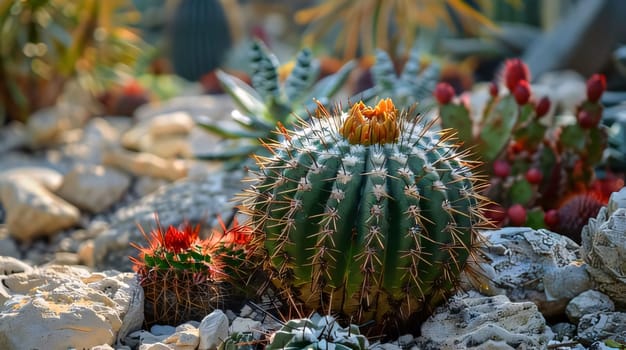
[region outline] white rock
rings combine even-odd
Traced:
[[[164,335],[169,336],[175,333],[176,329],[175,327],[168,325],[153,325],[150,329],[150,333],[154,334],[152,335],[160,336]]]
[[[136,309],[143,311],[142,292],[133,273],[122,274],[111,272],[107,274],[100,273],[90,274],[86,270],[69,267],[50,266],[52,267],[7,276],[4,281],[12,295],[0,310],[0,344],[6,344],[7,349],[51,349],[88,348],[105,344],[113,345],[119,332],[125,335],[129,327],[139,328],[144,319],[129,319],[129,315],[136,314]]]
[[[102,160],[103,152],[108,149],[114,148],[118,148],[120,143],[120,133],[117,129],[118,122],[125,119],[120,117],[115,120],[111,119],[97,118],[92,119],[86,124],[84,128],[79,129],[81,132],[80,140],[63,145],[62,150],[63,156],[73,159],[76,163],[86,165],[96,165],[101,164]]]
[[[195,125],[193,118],[186,112],[176,112],[168,113],[156,116],[149,121],[149,126],[148,130],[150,135],[154,137],[159,137],[167,135],[187,135]]]
[[[122,137],[121,142],[124,147],[128,149],[135,150],[150,151],[148,149],[154,141],[168,136],[185,136],[190,132],[194,125],[192,117],[186,112],[177,111],[175,112],[162,114],[142,121],[126,132]]]
[[[198,350],[215,350],[228,336],[229,325],[227,317],[221,310],[217,309],[212,312],[203,319],[200,324],[199,329],[200,340]]]
[[[196,349],[199,345],[200,341],[199,334],[199,330],[195,328],[191,329],[188,329],[176,332],[164,340],[163,343],[173,345],[175,349],[180,350],[188,349],[192,350]]]
[[[0,129],[0,154],[4,153],[17,148],[27,145],[28,141],[25,128],[23,124],[17,121],[13,121],[8,124]]]
[[[9,257],[18,258],[22,256],[17,245],[14,239],[10,237],[9,230],[3,227],[0,227],[0,256],[5,256]]]
[[[4,256],[0,256],[0,275],[8,275],[25,272],[28,273],[33,271],[33,268],[29,265],[15,258],[11,257]]]
[[[548,301],[552,301],[565,299],[570,300],[581,293],[590,289],[592,286],[591,278],[588,273],[585,264],[579,261],[575,261],[563,267],[557,267],[551,270],[546,271],[543,279],[545,294]]]
[[[141,197],[143,197],[155,191],[161,187],[170,183],[169,181],[165,179],[152,177],[148,176],[140,176],[135,182],[133,187],[135,192]]]
[[[188,171],[188,164],[184,160],[176,159],[165,159],[149,153],[137,153],[120,150],[111,150],[106,152],[103,158],[103,164],[113,166],[137,176],[148,176],[166,179],[172,181],[180,179],[186,176]]]
[[[91,348],[90,350],[121,350],[119,349],[120,348],[116,349],[111,346],[107,344],[102,344],[104,345],[98,345]]]
[[[49,236],[63,229],[71,227],[77,224],[80,218],[80,213],[78,209],[50,192],[40,184],[30,179],[24,178],[11,182],[0,183],[0,200],[6,209],[6,224],[11,235],[19,240],[29,240],[42,236]]]
[[[580,272],[575,268],[576,278],[564,277],[560,280],[568,281],[569,285],[560,285],[556,283],[549,283],[550,288],[547,294],[544,282],[546,275],[556,271],[570,271],[560,269],[566,267],[579,259],[578,253],[579,247],[575,242],[564,236],[545,230],[534,230],[529,228],[509,227],[504,229],[482,232],[490,243],[485,252],[494,273],[491,279],[487,281],[488,288],[480,291],[486,295],[505,294],[513,301],[533,301],[544,315],[551,316],[562,315],[568,302],[571,298],[589,287],[588,282],[576,287],[572,287],[570,282],[579,280]],[[564,288],[581,288],[572,293],[563,290]],[[550,296],[559,298],[554,301]]]
[[[45,108],[37,111],[29,117],[27,124],[26,123],[28,137],[32,146],[38,147],[58,142],[64,132],[72,128],[72,123],[70,119],[63,116],[61,111],[57,108]]]
[[[586,263],[589,273],[596,284],[598,290],[608,295],[615,303],[618,308],[626,308],[626,268],[624,264],[626,260],[626,218],[626,188],[622,188],[619,192],[613,193],[607,206],[602,208],[596,218],[592,218],[583,229],[581,234],[582,240],[581,254]]]
[[[544,348],[553,336],[552,332],[534,303],[529,302],[515,303],[510,302],[506,296],[499,295],[493,297],[473,296],[462,298],[454,298],[445,306],[437,309],[435,313],[421,325],[421,335],[417,340],[418,346],[435,349],[481,349]]]
[[[95,267],[94,254],[94,240],[87,240],[80,244],[77,252],[78,256],[79,263],[89,267]]]
[[[93,213],[99,213],[104,211],[121,199],[128,189],[130,185],[130,176],[115,169],[98,165],[94,165],[88,166],[78,165],[64,176],[62,185],[57,192],[59,196],[82,209],[87,210]]]
[[[63,174],[60,172],[49,167],[41,166],[20,166],[1,171],[0,172],[0,184],[3,182],[11,182],[26,178],[30,179],[38,183],[50,191],[56,191],[61,186],[63,179]]]
[[[615,310],[614,304],[608,296],[600,292],[593,290],[585,291],[571,300],[566,309],[566,314],[571,322],[578,323],[581,317],[587,314],[601,311],[605,312],[607,311],[611,312]]]
[[[233,321],[230,327],[230,333],[232,333],[259,332],[262,330],[262,326],[261,322],[251,319],[247,318],[237,317]]]
[[[148,153],[165,158],[174,158],[178,157],[185,158],[192,158],[193,155],[188,137],[185,135],[177,135],[159,136],[159,137],[148,135],[140,141],[139,151]]]
[[[139,350],[175,350],[174,346],[173,346],[159,342],[155,342],[157,343],[142,344],[139,346]]]
[[[591,343],[597,341],[603,341],[607,339],[611,339],[619,343],[623,343],[626,342],[626,313],[622,312],[598,312],[582,316],[578,324],[578,336],[582,343]]]

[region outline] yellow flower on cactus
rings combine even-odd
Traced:
[[[397,121],[398,115],[398,111],[395,107],[391,99],[387,98],[382,100],[373,108],[360,101],[352,106],[348,116],[340,128],[340,133],[352,144],[359,144],[366,145],[390,143],[396,141],[399,135],[399,130]]]

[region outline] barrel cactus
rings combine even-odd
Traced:
[[[479,244],[478,228],[487,226],[481,211],[486,201],[477,192],[482,183],[471,171],[475,164],[465,161],[451,140],[453,136],[449,131],[430,131],[434,121],[427,122],[405,111],[399,112],[389,98],[372,107],[360,102],[352,105],[348,113],[330,112],[320,104],[310,121],[295,131],[282,130],[283,141],[270,144],[271,157],[258,157],[259,171],[254,173],[252,186],[243,192],[241,210],[250,216],[249,226],[257,232],[256,240],[265,247],[265,266],[275,287],[304,311],[331,312],[357,323],[374,320],[386,330],[400,329],[420,313],[425,314],[451,294],[459,284],[459,276],[463,271],[477,273],[472,262]]]

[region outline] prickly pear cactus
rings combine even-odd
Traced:
[[[322,316],[315,314],[310,318],[289,320],[281,329],[274,333],[271,337],[270,343],[266,346],[265,350],[280,350],[285,349],[300,350],[324,350],[328,349],[347,350],[364,350],[369,347],[369,343],[366,337],[360,334],[359,327],[352,324],[345,328],[341,327],[332,316]]]
[[[373,320],[384,326],[389,321],[402,323],[419,312],[427,311],[444,300],[457,287],[459,274],[470,267],[469,261],[478,242],[476,231],[484,222],[481,213],[484,199],[475,192],[480,185],[471,171],[474,164],[466,162],[451,143],[449,134],[430,131],[431,123],[425,125],[405,112],[399,112],[389,98],[370,108],[361,102],[352,105],[348,113],[331,113],[320,104],[311,123],[294,132],[283,131],[285,141],[268,145],[273,157],[258,158],[260,170],[256,173],[255,182],[243,195],[242,210],[251,216],[250,226],[260,233],[258,239],[267,250],[266,265],[275,285],[294,300],[299,300],[305,308],[341,314],[358,323]]]

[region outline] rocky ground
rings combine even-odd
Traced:
[[[179,98],[160,105],[142,107],[133,118],[118,117],[86,118],[88,112],[68,103],[35,114],[26,126],[14,124],[0,130],[0,338],[0,349],[214,349],[229,333],[251,331],[258,338],[280,327],[276,321],[250,304],[239,310],[217,310],[200,321],[190,321],[177,327],[157,326],[143,330],[143,292],[131,270],[130,256],[137,254],[128,242],[145,242],[136,225],[151,229],[157,212],[162,225],[178,224],[185,219],[214,227],[218,214],[228,218],[233,210],[232,196],[242,189],[243,171],[226,172],[217,164],[192,159],[219,141],[195,126],[197,120],[228,115],[233,104],[223,96],[192,96]],[[484,233],[491,244],[483,268],[492,281],[455,296],[422,325],[420,337],[406,335],[391,343],[369,342],[371,348],[452,349],[606,349],[626,343],[626,274],[623,262],[626,257],[626,209],[621,196],[584,232],[582,247],[565,237],[542,229],[510,228]]]

